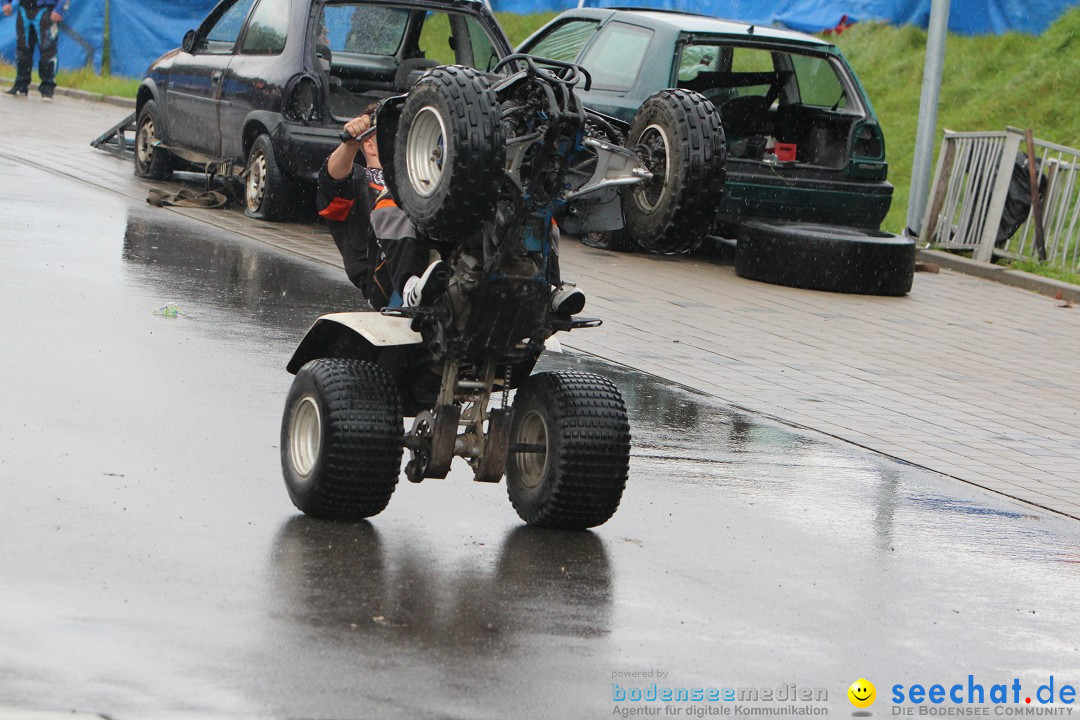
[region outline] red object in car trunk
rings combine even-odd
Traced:
[[[796,155],[797,145],[792,143],[785,143],[777,142],[774,147],[774,152],[777,160],[781,162],[794,162],[796,159]]]

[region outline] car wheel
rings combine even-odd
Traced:
[[[915,244],[913,240],[885,232],[807,223],[785,223],[753,220],[742,222],[736,247],[735,271],[739,276],[768,283],[800,288],[859,294],[897,296],[907,294],[912,287],[915,264]]]
[[[719,116],[713,104],[698,93],[685,90],[664,90],[649,97],[636,114],[627,138],[627,146],[636,150],[653,175],[653,179],[622,189],[622,199],[626,229],[638,244],[650,251],[665,254],[684,253],[696,248],[711,231],[717,215],[724,183],[726,154],[724,135]]]
[[[294,184],[283,175],[277,162],[272,142],[268,134],[261,134],[256,139],[249,152],[244,176],[245,180],[244,193],[245,214],[252,218],[270,221],[286,220],[297,203]]]
[[[582,529],[602,524],[612,516],[619,505],[628,475],[630,436],[626,408],[617,388],[607,379],[591,373],[560,372],[532,375],[518,390],[513,404],[514,412],[511,428],[511,452],[506,471],[509,498],[518,515],[530,525],[571,529]]]
[[[401,112],[398,129],[399,142],[395,144],[394,165],[397,181],[393,189],[398,203],[417,227],[435,239],[454,241],[473,233],[483,224],[493,219],[505,160],[505,144],[498,101],[486,78],[472,68],[449,66],[435,68],[424,75],[411,90]]]
[[[168,151],[155,145],[159,139],[158,130],[159,126],[156,104],[153,100],[148,100],[138,114],[136,129],[134,153],[134,172],[136,176],[163,181],[172,175],[174,158]]]
[[[344,520],[358,520],[375,515],[386,507],[397,483],[403,449],[403,421],[398,391],[393,378],[385,368],[364,361],[337,359],[317,359],[305,364],[296,375],[287,397],[281,432],[281,457],[286,487],[295,506],[307,515]]]

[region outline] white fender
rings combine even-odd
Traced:
[[[420,345],[423,341],[422,336],[410,328],[411,322],[409,318],[389,316],[374,311],[334,313],[322,316],[315,321],[297,348],[287,367],[293,375],[308,361],[322,357],[352,357],[375,360],[381,348]]]
[[[411,318],[384,315],[378,312],[343,312],[324,315],[317,320],[311,329],[323,322],[333,322],[347,327],[360,335],[377,347],[418,344],[422,342],[422,336],[411,329]]]

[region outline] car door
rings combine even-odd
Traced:
[[[302,70],[302,63],[298,62],[297,67],[282,69],[281,65],[289,63],[283,57],[289,37],[292,3],[288,0],[257,0],[225,75],[219,109],[221,136],[221,157],[239,159],[243,157],[243,126],[252,111],[265,110],[277,113],[281,111],[282,79]]]
[[[221,146],[220,109],[221,94],[225,76],[240,33],[254,0],[233,0],[220,4],[196,32],[195,42],[190,53],[181,50],[172,64],[165,94],[166,113],[168,128],[168,144],[212,157],[220,157]]]

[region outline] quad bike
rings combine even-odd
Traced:
[[[430,69],[408,94],[382,102],[375,122],[383,159],[385,178],[399,205],[421,232],[451,248],[443,257],[451,269],[446,292],[433,306],[326,315],[315,322],[287,366],[295,376],[283,416],[281,451],[286,487],[295,505],[307,515],[348,520],[370,517],[384,510],[397,483],[404,448],[411,454],[404,473],[411,482],[446,477],[455,456],[467,460],[477,481],[496,483],[506,476],[510,500],[520,517],[530,525],[580,529],[603,524],[617,510],[627,479],[630,436],[625,406],[617,388],[601,375],[578,372],[531,373],[553,333],[599,326],[601,320],[556,314],[551,307],[552,288],[559,284],[554,224],[573,233],[627,229],[649,242],[674,249],[715,219],[715,194],[723,183],[724,142],[718,116],[708,99],[687,90],[667,90],[649,98],[630,127],[584,108],[573,93],[576,84],[591,84],[585,68],[513,54],[487,75],[459,65]],[[407,433],[402,418],[415,418]]]

